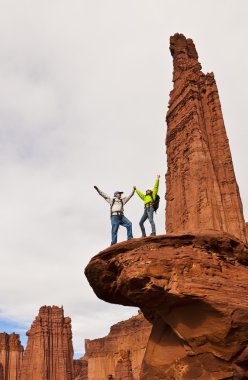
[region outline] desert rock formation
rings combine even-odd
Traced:
[[[213,74],[203,74],[193,42],[179,33],[170,38],[170,48],[173,58],[174,69],[173,76],[174,88],[170,95],[169,109],[167,115],[168,130],[166,139],[168,160],[166,207],[166,223],[167,235],[132,240],[112,246],[92,258],[85,271],[89,282],[98,297],[108,302],[139,307],[153,326],[142,364],[140,380],[243,380],[248,379],[248,249],[241,199],[234,172],[228,140],[226,135],[217,88]]]
[[[109,335],[103,338],[85,341],[85,351],[86,353],[84,359],[87,359],[88,365],[88,376],[87,380],[105,380],[112,376],[113,380],[139,380],[139,375],[146,347],[151,330],[151,324],[146,320],[142,314],[140,314],[125,321],[118,323],[111,327]]]
[[[86,268],[86,276],[98,297],[108,302],[140,307],[153,326],[152,332],[147,347],[142,367],[141,380],[188,379],[214,380],[221,379],[245,379],[248,374],[248,271],[247,246],[227,233],[209,232],[204,234],[190,235],[169,235],[136,239],[110,247],[93,258]]]
[[[170,49],[173,57],[174,69],[173,78],[174,88],[171,94],[167,119],[168,127],[167,138],[168,170],[166,179],[167,185],[166,235],[132,240],[115,245],[101,252],[91,260],[85,271],[88,280],[98,297],[108,302],[140,307],[146,318],[141,314],[113,326],[107,337],[86,341],[86,353],[84,357],[73,361],[71,318],[65,318],[63,308],[43,306],[28,332],[28,343],[24,354],[17,334],[0,334],[0,380],[225,380],[248,380],[248,247],[246,239],[248,228],[244,221],[241,201],[232,163],[230,150],[225,130],[217,88],[213,74],[203,74],[193,42],[182,35],[176,34],[170,39]]]
[[[24,353],[20,379],[25,380],[72,380],[73,372],[73,349],[72,344],[71,321],[69,317],[64,317],[64,313],[63,309],[56,306],[44,306],[40,308],[39,313],[32,325],[30,329],[27,333],[28,337],[27,347]]]
[[[167,146],[168,171],[166,177],[166,233],[177,233],[210,229],[227,232],[246,242],[246,231],[241,200],[232,162],[228,139],[226,134],[217,87],[213,73],[205,74],[201,71],[201,66],[198,60],[198,55],[192,40],[186,38],[181,34],[175,34],[170,40],[170,49],[173,59],[174,70],[173,75],[174,87],[170,94],[169,109],[167,115],[167,122],[168,126],[166,142]]]
[[[19,380],[20,370],[21,365],[22,361],[23,349],[19,337],[19,335],[14,333],[10,334],[4,333],[0,333],[0,380]]]
[[[118,323],[110,328],[110,333],[105,337],[93,340],[85,339],[85,354],[83,358],[72,360],[73,355],[71,325],[70,318],[64,318],[64,313],[63,309],[56,306],[42,306],[28,333],[28,344],[23,356],[23,348],[20,343],[19,336],[14,333],[10,335],[4,333],[0,333],[0,380],[104,380],[112,377],[113,380],[139,380],[139,375],[147,343],[151,330],[151,325],[144,317],[142,313],[127,320]]]

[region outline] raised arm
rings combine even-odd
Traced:
[[[123,204],[126,204],[134,194],[136,188],[134,187],[136,186],[134,186],[132,191],[130,195],[126,197],[123,198]]]
[[[96,186],[94,186],[94,187],[99,194],[100,195],[101,195],[110,205],[112,201],[111,197],[110,197],[105,193],[102,191]]]
[[[157,176],[154,187],[152,195],[153,197],[154,200],[158,192],[159,184],[160,175],[157,175]]]
[[[136,192],[143,201],[145,197],[145,196],[140,190],[136,188]]]

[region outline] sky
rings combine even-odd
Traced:
[[[110,245],[110,229],[109,206],[94,190],[94,184],[110,195],[121,189],[127,196],[134,185],[143,190],[153,186],[157,174],[161,175],[160,190],[161,204],[155,219],[158,235],[165,232],[164,207],[166,162],[165,147],[166,126],[165,117],[172,84],[172,61],[169,49],[169,37],[178,32],[194,40],[203,72],[214,72],[218,87],[226,128],[230,143],[236,175],[242,197],[245,219],[248,220],[248,173],[246,165],[247,125],[247,41],[248,29],[247,18],[248,0],[154,0],[21,0],[0,0],[0,180],[0,331],[17,332],[25,345],[25,333],[42,305],[64,306],[65,315],[72,318],[73,339],[76,358],[84,352],[84,339],[93,339],[106,335],[111,325],[136,314],[138,309],[104,303],[95,296],[84,275],[84,269],[91,257]],[[133,223],[134,237],[140,237],[139,222],[143,209],[142,201],[135,195],[125,207],[125,214]],[[123,228],[119,233],[119,241],[126,239],[126,233]]]

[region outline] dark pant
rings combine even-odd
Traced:
[[[145,237],[146,235],[145,229],[144,227],[144,223],[148,218],[151,225],[152,230],[152,234],[156,235],[156,231],[155,224],[153,218],[154,210],[153,206],[149,206],[144,209],[144,213],[139,223],[142,232],[142,236]]]
[[[113,215],[112,217],[111,215],[112,233],[112,240],[111,245],[116,244],[117,242],[117,233],[120,225],[126,228],[127,230],[127,238],[128,240],[133,238],[132,231],[132,223],[123,215]]]

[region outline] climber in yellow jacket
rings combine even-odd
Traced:
[[[156,234],[156,229],[155,224],[153,219],[154,211],[154,201],[158,192],[159,182],[160,175],[157,175],[157,176],[153,190],[150,189],[146,190],[146,194],[144,194],[139,190],[136,187],[136,191],[139,196],[144,202],[144,214],[143,214],[139,223],[142,233],[142,237],[146,237],[146,232],[145,230],[144,223],[148,218],[151,225],[152,233],[151,231],[151,236],[155,236]]]

